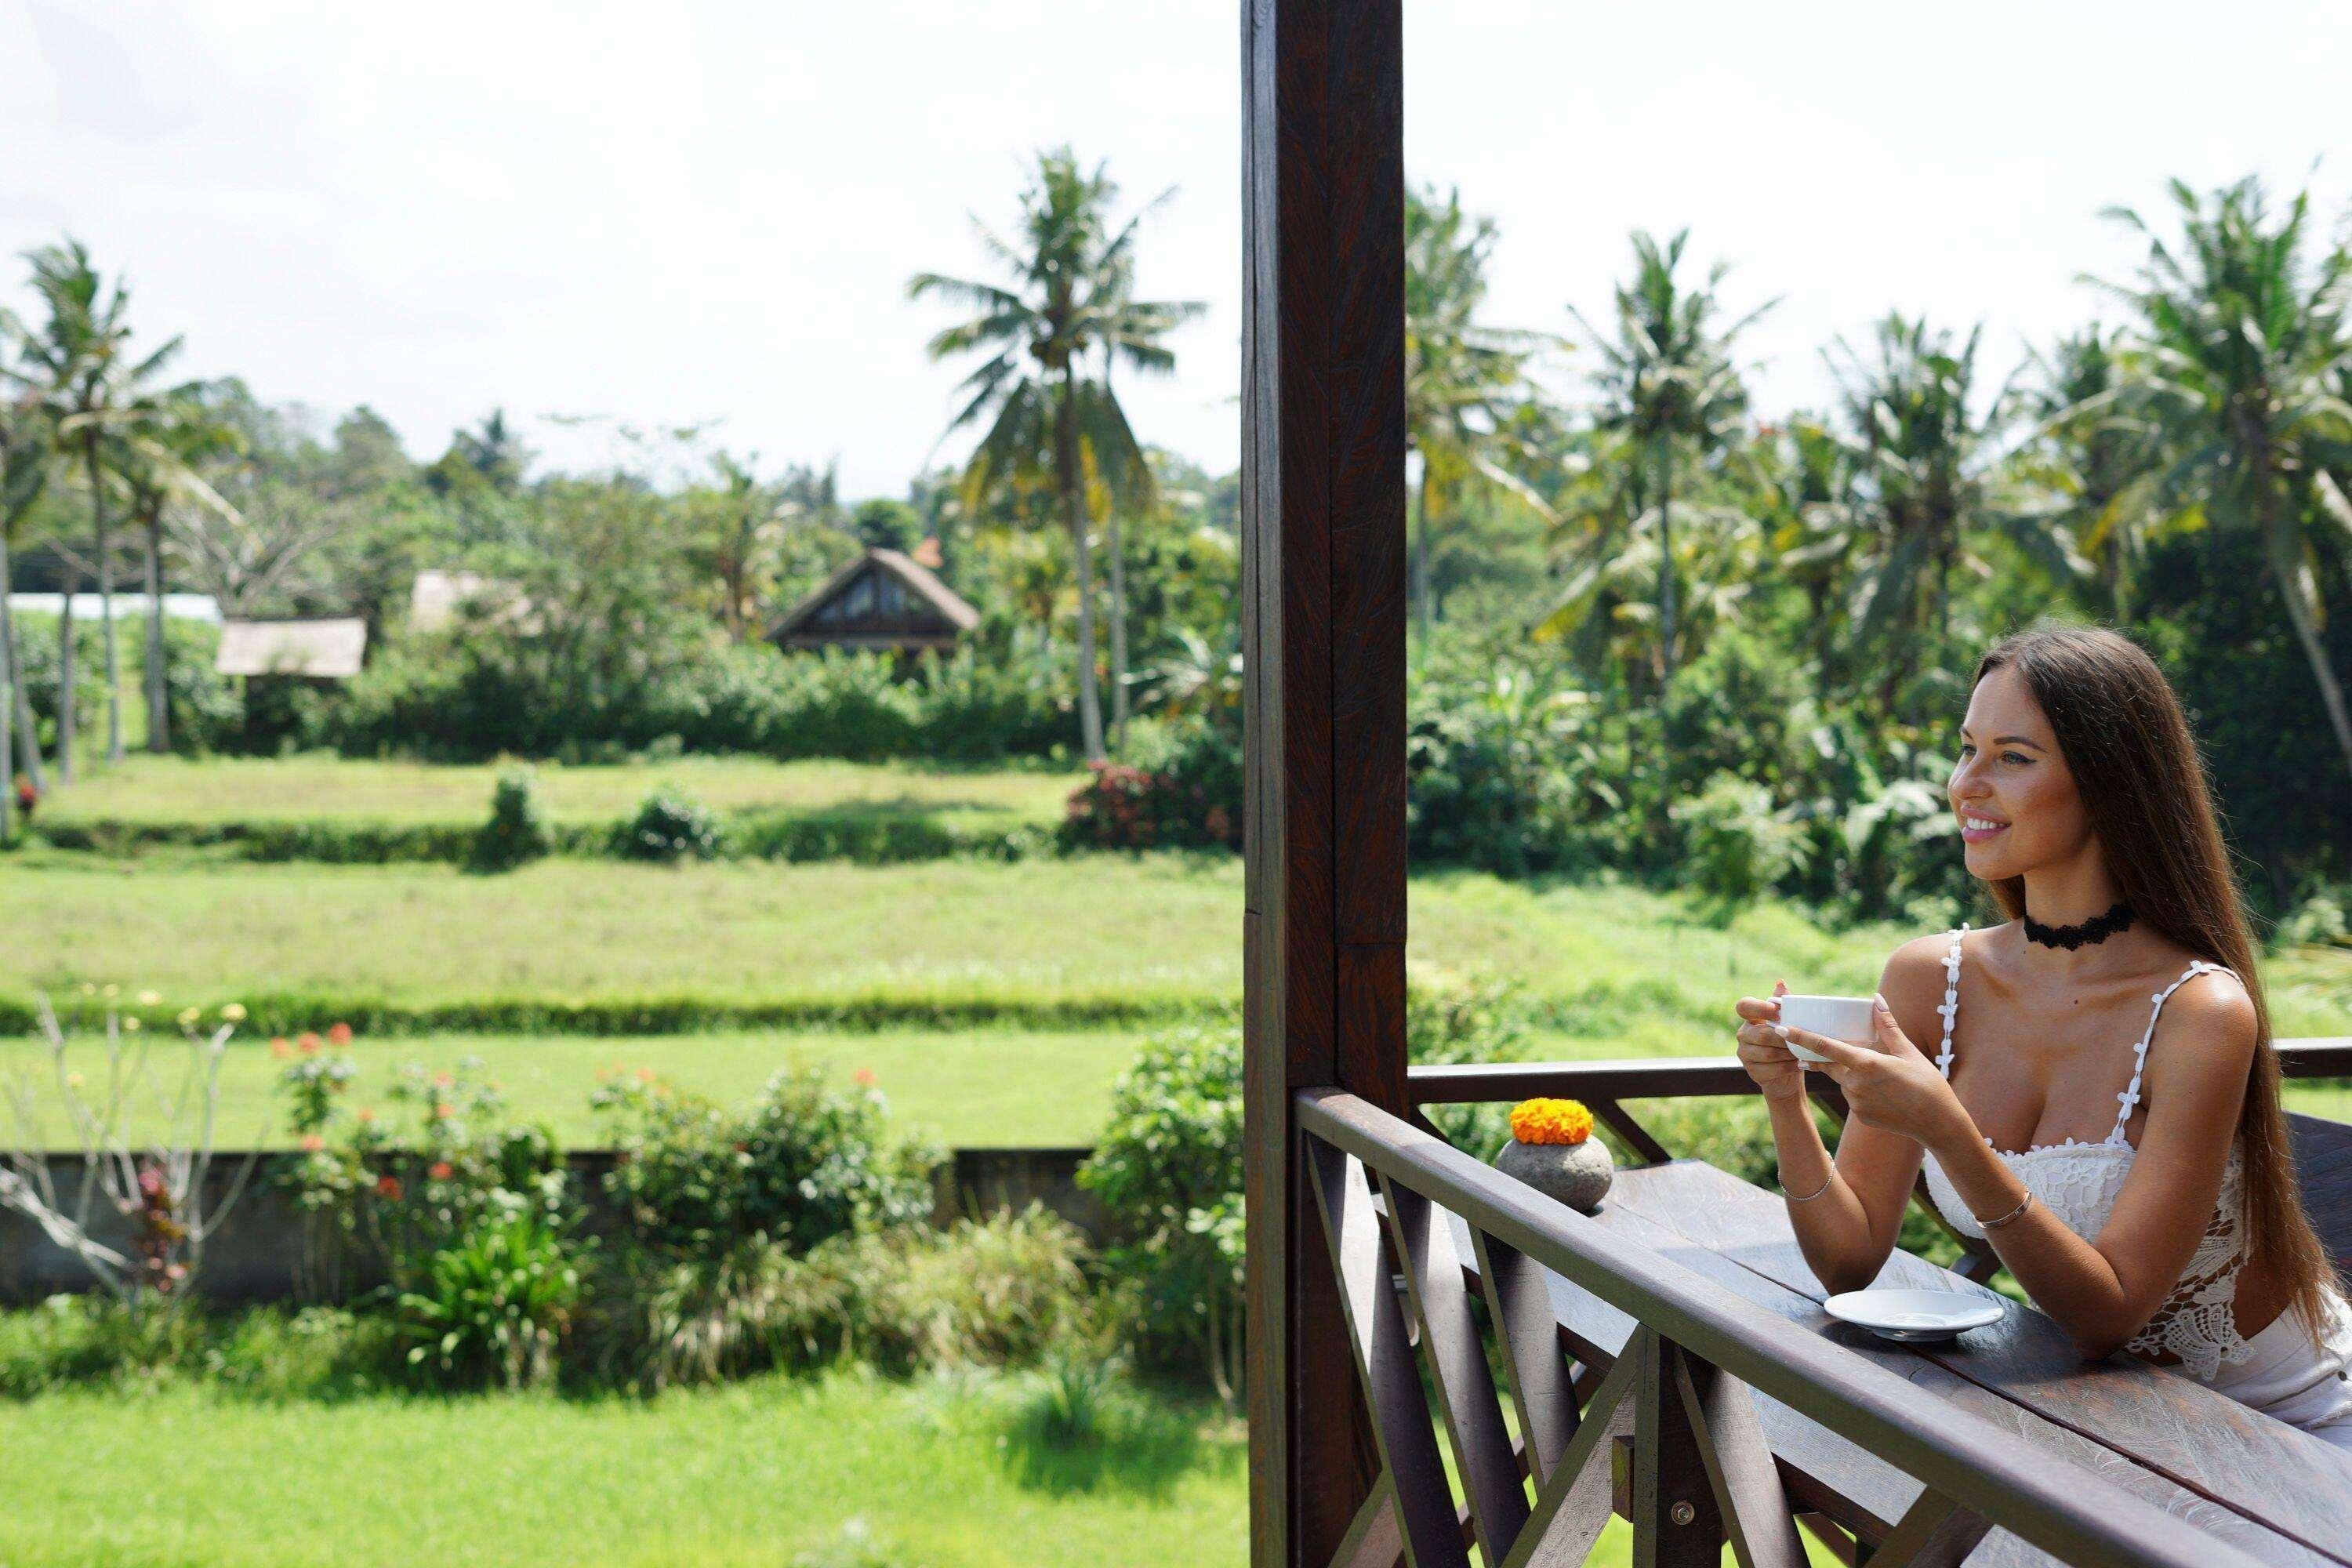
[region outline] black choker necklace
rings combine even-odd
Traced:
[[[2126,900],[2119,900],[2104,913],[2078,924],[2052,927],[2038,923],[2029,913],[2022,918],[2027,941],[2055,948],[2074,950],[2086,944],[2096,944],[2133,924],[2134,915]]]

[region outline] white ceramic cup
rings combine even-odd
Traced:
[[[1789,994],[1780,997],[1779,1022],[1783,1026],[1859,1045],[1869,1044],[1875,1038],[1874,997]],[[1821,1063],[1830,1058],[1791,1039],[1787,1042],[1790,1052],[1803,1061]]]

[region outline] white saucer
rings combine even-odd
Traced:
[[[1868,1329],[1884,1338],[1901,1342],[1927,1342],[1948,1339],[1968,1329],[1998,1321],[2005,1313],[2001,1304],[1976,1294],[1914,1289],[1873,1289],[1831,1295],[1823,1303],[1824,1310],[1836,1319]]]

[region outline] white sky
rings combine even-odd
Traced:
[[[1208,300],[1208,318],[1179,337],[1176,378],[1121,386],[1143,436],[1223,469],[1237,454],[1239,103],[1237,0],[860,0],[856,5],[518,0],[323,6],[308,0],[0,0],[0,253],[75,234],[133,281],[135,318],[152,334],[185,333],[187,374],[241,374],[268,400],[376,406],[429,458],[458,426],[503,403],[552,461],[593,463],[609,449],[599,437],[540,423],[547,414],[603,414],[647,424],[722,418],[721,438],[774,462],[839,458],[847,494],[896,493],[941,434],[959,371],[921,353],[947,310],[904,300],[910,272],[980,270],[966,213],[1007,227],[1025,153],[1059,140],[1108,163],[1131,202],[1180,186],[1142,249],[1143,294]],[[2226,18],[2203,0],[1985,0],[1960,5],[1407,0],[1409,176],[1452,184],[1501,224],[1493,320],[1566,331],[1566,300],[1600,313],[1633,226],[1692,226],[1696,252],[1734,258],[1733,300],[1785,298],[1754,339],[1768,407],[1822,395],[1818,345],[1895,305],[1959,323],[1984,317],[1994,365],[2095,307],[2078,273],[2121,270],[2132,250],[2096,213],[2114,201],[2158,206],[2168,174],[2208,184],[2253,170],[2293,185],[2314,165],[2334,222],[2352,183],[2352,0],[2238,0]],[[23,304],[14,261],[0,265],[0,298]]]

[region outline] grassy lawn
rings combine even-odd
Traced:
[[[215,824],[236,822],[367,822],[400,826],[472,824],[484,819],[500,764],[449,765],[315,757],[186,759],[132,756],[118,766],[96,764],[84,779],[44,805],[44,819],[63,823]],[[821,810],[850,806],[893,807],[965,821],[1055,822],[1084,775],[1044,769],[988,768],[964,771],[826,761],[775,762],[746,757],[682,757],[664,762],[573,766],[541,763],[532,766],[541,809],[552,823],[603,824],[627,815],[657,785],[675,784],[718,811]]]
[[[404,1064],[415,1063],[429,1071],[449,1070],[467,1056],[478,1057],[522,1117],[549,1120],[567,1144],[590,1147],[602,1140],[587,1102],[600,1071],[649,1068],[668,1080],[733,1103],[748,1098],[781,1066],[819,1066],[845,1089],[864,1068],[887,1100],[894,1121],[946,1147],[1076,1145],[1090,1142],[1108,1115],[1112,1081],[1133,1057],[1135,1037],[1117,1033],[1044,1034],[989,1031],[889,1031],[875,1033],[743,1033],[596,1038],[447,1035],[355,1042],[361,1074],[348,1092],[354,1106],[373,1103]],[[282,1065],[257,1039],[239,1039],[224,1058],[219,1135],[224,1147],[280,1146],[289,1141],[276,1080]],[[0,1041],[0,1065],[47,1068],[46,1057],[28,1043]],[[96,1083],[104,1070],[103,1053],[94,1046],[69,1053],[69,1067]],[[178,1058],[157,1058],[159,1075],[166,1085],[177,1081]],[[68,1142],[62,1121],[51,1125],[52,1140]]]
[[[129,1398],[118,1393],[54,1394],[0,1408],[0,1560],[14,1568],[785,1568],[795,1563],[952,1568],[1097,1561],[1152,1568],[1244,1561],[1247,1515],[1244,1453],[1238,1426],[1195,1406],[1136,1405],[1099,1450],[1059,1451],[1031,1437],[1019,1380],[899,1384],[842,1373],[819,1378],[773,1377],[646,1401],[361,1396],[341,1401],[265,1401],[190,1387]],[[871,1556],[848,1552],[845,1531],[856,1520],[870,1531]]]
[[[101,858],[54,852],[26,852],[0,879],[0,996],[110,981],[200,1005],[299,991],[412,1004],[517,996],[564,999],[687,994],[720,1005],[809,996],[985,996],[1013,1006],[1103,995],[1176,1008],[1238,996],[1242,869],[1235,859],[1113,855],[1004,863],[959,859],[895,867],[723,863],[670,868],[556,859],[491,879],[436,866],[341,867]],[[1692,921],[1673,900],[1631,888],[1517,884],[1463,872],[1416,878],[1412,889],[1410,953],[1417,963],[1519,982],[1544,1010],[1547,1032],[1563,1041],[1642,1053],[1720,1049],[1730,999],[1785,976],[1795,989],[1867,990],[1901,931],[1890,927],[1827,933],[1785,903],[1755,907],[1724,931]],[[2281,1034],[2352,1033],[2352,952],[2305,951],[2281,955],[2267,970]]]

